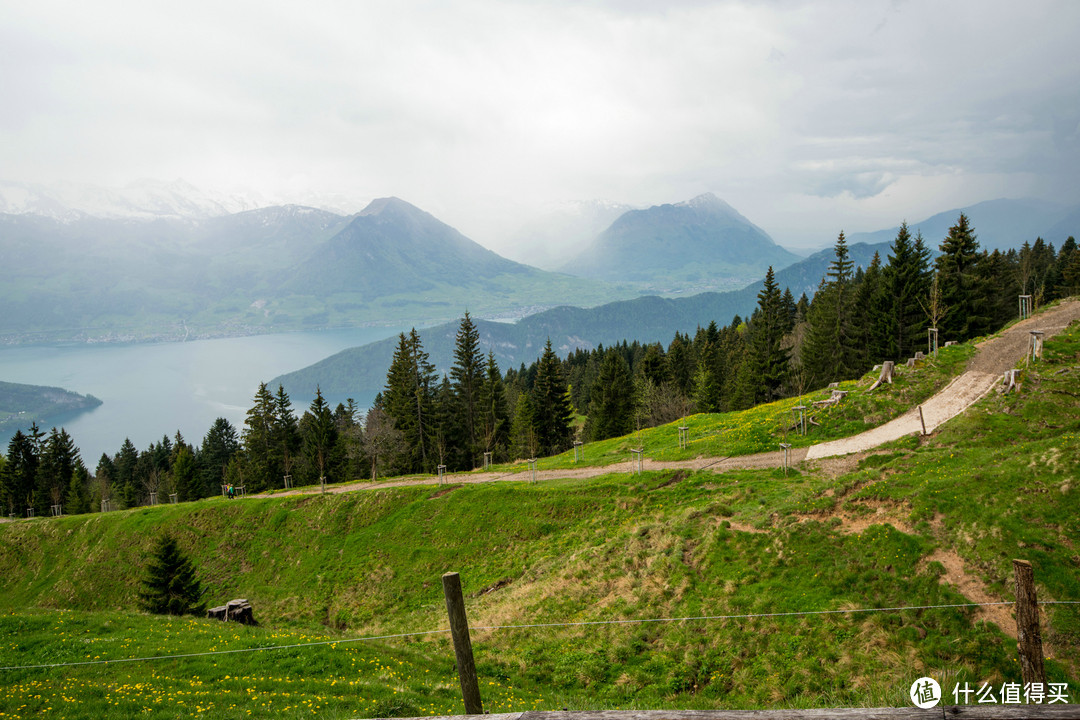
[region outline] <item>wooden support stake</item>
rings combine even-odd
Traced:
[[[1013,562],[1014,567],[1016,600],[1016,615],[1018,646],[1023,683],[1046,683],[1046,676],[1044,666],[1036,591],[1032,566],[1030,562],[1015,558]]]
[[[462,691],[466,714],[473,715],[483,714],[483,710],[469,632],[459,574],[453,572],[442,575],[442,581],[455,652],[456,665]]]
[[[920,404],[918,407],[920,420],[922,428],[922,435],[927,435],[926,425],[925,423],[922,406]]]

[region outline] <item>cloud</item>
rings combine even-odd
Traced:
[[[125,183],[139,177],[184,178],[207,189],[247,186],[273,198],[300,192],[352,195],[359,206],[374,196],[398,194],[495,247],[532,211],[555,200],[602,198],[639,205],[681,200],[711,189],[778,237],[814,222],[823,232],[852,218],[884,224],[945,209],[909,189],[920,185],[972,203],[990,176],[1006,195],[1038,190],[1066,194],[1077,187],[1080,68],[1072,57],[1080,4],[1068,2],[855,2],[519,2],[261,3],[42,2],[4,2],[0,72],[0,166],[9,180]]]

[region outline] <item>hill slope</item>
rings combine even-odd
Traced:
[[[447,570],[462,572],[472,626],[505,628],[475,633],[483,682],[540,685],[563,707],[608,707],[630,702],[640,707],[906,706],[910,682],[927,673],[944,684],[1020,681],[1008,615],[965,603],[1010,601],[1012,557],[1021,556],[1034,563],[1041,602],[1080,600],[1074,539],[1080,535],[1074,469],[1080,458],[1080,421],[1075,412],[1074,376],[1080,371],[1080,324],[1047,343],[1044,360],[1027,368],[1020,393],[987,397],[929,437],[904,439],[877,453],[805,466],[786,477],[777,469],[723,473],[670,471],[545,482],[406,488],[228,502],[221,499],[84,517],[9,523],[0,528],[0,608],[126,608],[135,595],[143,556],[160,530],[175,532],[218,597],[248,597],[265,623],[301,622],[366,635],[444,628],[439,576]],[[1080,670],[1080,619],[1074,605],[1045,605],[1049,679],[1074,685]],[[449,658],[445,638],[415,646]],[[225,661],[206,682],[234,670]],[[70,652],[58,637],[51,652]]]

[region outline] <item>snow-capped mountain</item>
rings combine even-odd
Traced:
[[[302,197],[277,198],[246,190],[229,193],[205,191],[185,181],[139,180],[118,189],[80,183],[63,182],[49,185],[0,181],[0,214],[24,215],[33,214],[66,221],[82,216],[110,219],[144,219],[167,218],[202,219],[223,216],[270,206],[291,203],[309,206],[341,214],[353,214],[365,204],[338,196],[323,198],[314,192],[301,193]]]

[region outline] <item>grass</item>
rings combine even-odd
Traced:
[[[903,439],[836,472],[807,467],[786,477],[780,471],[610,473],[597,478],[384,489],[342,494],[191,503],[99,515],[7,523],[0,532],[0,665],[16,665],[248,648],[261,645],[337,641],[336,645],[136,663],[1,672],[0,718],[35,715],[117,717],[135,714],[208,717],[377,716],[461,712],[448,638],[442,633],[407,639],[347,642],[360,637],[445,629],[440,575],[461,571],[486,710],[908,706],[907,689],[921,675],[935,676],[943,686],[1019,681],[1014,640],[968,607],[894,610],[889,608],[966,604],[934,552],[953,552],[989,596],[1011,601],[1011,558],[1033,561],[1041,600],[1080,600],[1076,468],[1080,462],[1080,423],[1073,394],[1080,363],[1080,327],[1047,343],[1046,361],[1027,370],[1021,394],[992,394],[927,439]],[[147,551],[164,528],[174,533],[212,590],[212,603],[247,596],[265,627],[253,629],[130,613]],[[922,369],[881,394],[850,393],[822,434],[877,412],[891,414],[947,378]],[[1080,613],[1077,605],[1050,605],[1043,633],[1055,656],[1047,662],[1051,682],[1066,682],[1077,701]],[[774,433],[783,405],[711,418],[716,443],[751,448]],[[970,351],[958,350],[951,361],[959,368]],[[229,690],[218,702],[207,687]]]

